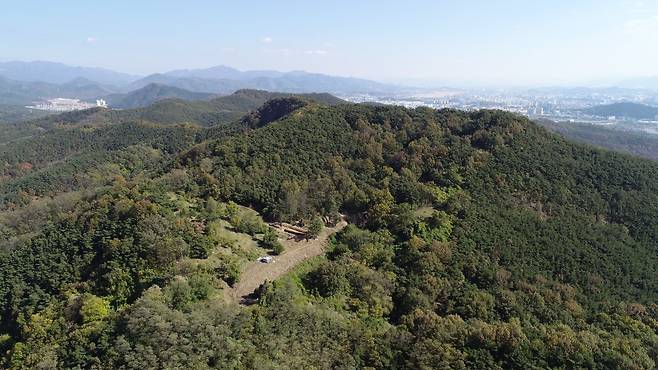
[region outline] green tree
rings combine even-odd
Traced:
[[[83,323],[88,323],[97,321],[101,320],[109,315],[110,311],[110,306],[109,302],[105,299],[94,295],[89,293],[84,293],[81,298],[81,305],[79,313]]]
[[[308,227],[308,231],[307,235],[308,237],[313,239],[317,238],[320,234],[324,226],[324,222],[322,220],[319,216],[317,216],[313,218]]]

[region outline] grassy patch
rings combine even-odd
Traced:
[[[419,217],[417,218],[425,219],[431,217],[433,213],[436,210],[432,207],[418,207],[414,212],[414,216]]]

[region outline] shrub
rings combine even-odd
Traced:
[[[278,241],[272,246],[272,250],[275,255],[279,255],[282,254],[285,249],[283,245],[279,242]]]

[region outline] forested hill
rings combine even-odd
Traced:
[[[276,93],[258,90],[240,90],[230,95],[220,97],[207,101],[187,101],[179,99],[167,99],[158,101],[146,107],[133,109],[117,110],[98,108],[52,115],[25,122],[0,124],[0,144],[33,137],[58,128],[96,127],[114,124],[139,122],[143,124],[168,125],[193,125],[207,127],[224,125],[238,120],[249,112],[258,108],[270,99],[295,96],[307,100],[330,105],[342,104],[346,102],[329,94],[318,93],[297,95],[284,93]]]
[[[334,104],[343,101],[327,94],[310,94],[294,98],[290,95],[250,90],[242,90],[232,95],[215,99],[205,105],[200,102],[164,101],[142,110],[115,111],[100,108],[61,114],[30,122],[5,126],[0,147],[0,210],[18,201],[20,193],[26,196],[41,196],[80,188],[89,174],[113,165],[122,164],[126,158],[121,158],[125,151],[131,151],[139,168],[143,160],[155,160],[153,150],[166,158],[191,145],[210,137],[221,135],[226,131],[238,132],[251,124],[239,118],[251,110],[257,108],[270,98],[279,97],[263,107],[263,114],[285,114],[276,112],[282,107],[276,101],[295,101],[297,105],[312,101]],[[198,127],[205,118],[218,124],[209,129]],[[244,117],[255,119],[260,110]]]
[[[658,224],[644,218],[649,215],[658,216],[658,209],[643,209],[642,205],[658,201],[658,164],[570,143],[514,115],[488,111],[469,114],[454,111],[406,110],[401,108],[348,106],[344,108],[311,107],[300,110],[287,119],[249,134],[207,143],[183,156],[182,162],[188,167],[187,157],[213,159],[213,170],[204,177],[220,195],[229,194],[240,203],[253,206],[273,218],[305,219],[316,213],[326,214],[340,210],[367,216],[370,225],[386,225],[386,215],[373,216],[374,210],[400,204],[422,206],[432,202],[431,192],[460,190],[467,198],[457,214],[463,217],[457,224],[468,244],[486,250],[518,274],[546,273],[589,288],[588,275],[599,275],[605,279],[629,279],[619,285],[609,280],[599,288],[629,298],[650,297],[658,293],[657,283],[646,274],[635,278],[646,279],[643,290],[630,286],[634,269],[629,263],[649,264],[657,271],[653,237],[658,231]],[[336,164],[326,158],[343,161],[340,166],[352,171],[357,182],[345,188],[330,186],[317,195],[318,185],[334,183],[325,174],[334,172]],[[277,201],[289,188],[297,189],[299,199],[321,197],[314,202],[323,206],[297,205],[295,214],[288,214]],[[618,226],[631,231],[628,235],[619,234]],[[578,259],[568,251],[578,250]],[[630,296],[632,290],[641,295]],[[389,200],[390,204],[377,204]]]
[[[606,105],[597,106],[583,110],[584,113],[590,114],[596,116],[609,117],[607,116],[626,117],[636,119],[647,119],[654,120],[658,115],[658,107],[634,103],[626,102],[624,103],[617,103]]]
[[[509,369],[550,368],[651,369],[658,360],[658,253],[658,208],[647,205],[658,204],[658,163],[569,142],[517,115],[496,111],[467,112],[342,104],[331,106],[282,95],[224,129],[195,127],[194,140],[181,141],[175,153],[155,162],[134,157],[104,181],[92,181],[84,194],[66,192],[24,197],[3,213],[4,252],[0,254],[0,345],[7,368],[391,368]],[[261,219],[296,223],[313,230],[315,224],[336,221],[344,214],[351,224],[333,237],[324,257],[309,260],[275,282],[264,284],[256,293],[258,304],[241,308],[226,301],[222,290],[240,280],[243,264],[269,249],[280,254],[277,238]],[[21,220],[40,220],[39,227],[26,230]]]
[[[621,130],[599,125],[595,125],[586,123],[568,122],[555,122],[548,120],[542,120],[537,123],[550,130],[561,134],[569,139],[599,147],[626,153],[649,159],[658,160],[658,135],[639,131]]]
[[[239,90],[230,95],[218,97],[207,101],[196,100],[192,101],[180,99],[167,99],[156,101],[152,104],[141,108],[118,110],[95,108],[52,115],[24,123],[18,123],[4,126],[9,133],[18,128],[26,131],[30,127],[48,130],[58,126],[102,125],[109,124],[139,121],[157,124],[194,124],[202,126],[216,126],[234,121],[251,111],[263,105],[266,101],[277,98],[295,96],[306,100],[315,101],[322,104],[333,105],[345,103],[346,102],[329,94],[320,93],[306,94],[296,94],[280,93],[257,90]],[[9,134],[3,132],[0,139]]]

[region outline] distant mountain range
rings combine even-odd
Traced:
[[[200,69],[186,69],[174,70],[166,73],[167,75],[176,77],[189,78],[216,79],[241,80],[247,80],[264,77],[269,78],[277,78],[285,75],[287,73],[270,70],[264,70],[242,71],[226,66],[215,66],[210,68]]]
[[[303,92],[324,91],[332,93],[343,92],[389,92],[401,90],[400,86],[389,85],[369,80],[349,77],[339,77],[301,71],[281,72],[268,70],[256,71],[243,71],[223,66],[218,66],[205,69],[177,70],[165,73],[166,76],[174,77],[187,80],[221,81],[225,83],[230,82],[239,84],[244,88],[260,89],[293,92]]]
[[[213,67],[213,68],[193,70],[180,70],[159,74],[153,74],[132,83],[129,88],[140,88],[152,83],[163,84],[180,88],[195,92],[203,92],[219,94],[226,94],[241,89],[257,89],[295,93],[326,92],[335,94],[346,93],[388,93],[400,91],[400,87],[384,84],[369,80],[346,77],[340,77],[304,72],[291,72],[285,73],[273,71],[249,71],[243,72],[227,67]]]
[[[76,67],[58,63],[38,61],[32,62],[13,61],[0,63],[0,104],[26,104],[36,100],[58,97],[66,97],[89,99],[107,96],[113,102],[117,101],[118,106],[141,106],[141,103],[127,104],[128,95],[111,95],[135,92],[136,97],[143,96],[144,91],[139,93],[135,91],[153,84],[168,86],[188,91],[175,91],[171,89],[165,92],[161,86],[158,93],[151,85],[148,95],[159,95],[184,99],[202,99],[208,95],[192,95],[192,93],[219,94],[225,95],[241,89],[256,89],[294,93],[328,92],[333,94],[366,92],[371,93],[389,93],[399,91],[400,87],[363,79],[348,77],[340,77],[300,71],[284,72],[267,70],[243,71],[224,66],[218,66],[202,69],[185,69],[153,74],[144,77],[98,68]],[[152,103],[151,98],[145,100]]]
[[[582,112],[595,116],[607,117],[611,116],[620,117],[626,117],[634,119],[656,119],[658,116],[658,107],[634,103],[627,102],[623,103],[618,103],[606,105],[602,105],[582,110]]]
[[[246,84],[233,80],[208,79],[189,77],[178,77],[165,74],[153,74],[132,83],[123,89],[129,91],[136,89],[140,89],[148,85],[153,84],[165,85],[187,90],[193,92],[199,92],[217,94],[229,94],[244,87]]]
[[[23,62],[25,61],[13,61],[9,62],[0,62],[0,75],[6,78],[20,81],[43,82],[54,84],[62,84],[77,79],[81,78],[93,81],[100,84],[119,85],[124,85],[136,80],[140,77],[133,75],[100,68],[96,68],[73,66],[58,63],[43,61]]]
[[[24,105],[32,103],[36,101],[57,97],[68,98],[91,99],[109,94],[113,91],[95,82],[79,77],[63,84],[58,84],[35,81],[18,81],[0,76],[0,104]]]
[[[117,93],[108,95],[102,98],[107,102],[110,107],[123,109],[145,107],[161,100],[168,99],[177,99],[189,101],[202,100],[208,100],[217,95],[208,93],[194,92],[176,87],[154,83],[151,83],[141,88],[127,93]]]

